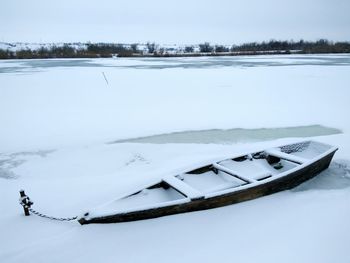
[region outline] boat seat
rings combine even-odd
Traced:
[[[243,178],[250,178],[251,180],[255,180],[259,181],[261,180],[272,176],[271,171],[270,171],[265,168],[255,164],[254,162],[250,161],[242,162],[238,162],[234,160],[230,159],[222,161],[219,164],[229,169],[236,174],[237,174]]]
[[[295,163],[302,164],[306,162],[307,160],[307,159],[300,157],[288,154],[281,151],[277,148],[270,148],[272,149],[265,150],[265,153],[269,155],[277,157],[281,159],[287,160]]]
[[[253,176],[252,176],[254,179],[259,181],[264,179],[267,178],[271,177],[271,175],[272,177],[271,172],[262,172],[258,174],[253,174]]]
[[[217,163],[213,163],[212,165],[214,168],[224,172],[233,176],[239,179],[248,183],[253,183],[256,181],[241,175],[240,173],[228,168]]]
[[[192,200],[205,198],[204,197],[204,194],[203,194],[189,185],[185,183],[181,180],[177,178],[174,176],[167,176],[162,179],[163,181],[178,191],[186,196]]]

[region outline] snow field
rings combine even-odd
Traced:
[[[289,65],[245,67],[212,66],[199,68],[171,67],[160,69],[149,68],[149,64],[162,62],[149,60],[117,60],[90,60],[91,66],[47,67],[39,66],[0,74],[0,262],[194,262],[232,261],[243,262],[331,262],[348,263],[350,256],[347,249],[350,239],[350,182],[350,124],[348,119],[350,91],[347,86],[350,80],[349,65]],[[148,182],[166,175],[182,171],[191,165],[231,155],[235,153],[289,142],[297,139],[285,138],[270,142],[224,144],[163,144],[129,143],[107,144],[111,141],[178,131],[212,129],[287,127],[318,124],[340,129],[344,133],[313,138],[340,147],[330,168],[319,176],[295,189],[235,205],[210,210],[129,223],[81,226],[75,222],[56,222],[34,216],[25,217],[18,203],[19,191],[22,187],[35,202],[33,208],[50,215],[62,217],[74,216],[129,193]],[[273,62],[299,61],[297,56],[273,58],[268,56],[261,59]],[[326,56],[310,56],[310,60],[321,60]],[[199,58],[198,63],[210,62],[210,58]],[[260,61],[258,57],[236,59]],[[176,63],[189,63],[189,59],[179,59]],[[0,67],[8,66],[9,61],[1,61]],[[105,82],[102,72],[106,75],[109,85]],[[25,62],[15,61],[17,66]]]

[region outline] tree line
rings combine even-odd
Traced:
[[[299,53],[305,53],[303,54],[314,53],[350,53],[350,42],[335,42],[329,41],[325,39],[321,39],[313,42],[301,40],[296,42],[292,41],[280,41],[272,40],[268,42],[256,43],[257,42],[248,43],[237,46],[232,46],[232,51],[283,51],[281,50],[288,51],[295,51]]]
[[[41,58],[39,59],[48,58],[87,58],[110,57],[113,55],[126,56],[132,56],[133,52],[132,48],[127,48],[121,44],[104,44],[106,43],[91,44],[87,43],[85,48],[75,48],[68,44],[64,44],[63,46],[58,46],[54,45],[50,47],[42,47],[38,49],[33,50],[28,48],[15,51],[0,49],[0,59],[24,59]]]
[[[267,42],[256,42],[246,43],[239,45],[226,46],[222,45],[211,45],[208,41],[197,46],[189,45],[181,49],[171,53],[165,48],[153,43],[147,43],[144,50],[138,49],[138,44],[124,45],[125,44],[92,43],[84,44],[84,48],[76,48],[67,43],[60,46],[55,45],[48,47],[42,47],[38,49],[21,49],[16,51],[12,51],[8,49],[0,49],[0,59],[22,59],[45,58],[93,58],[119,56],[120,57],[145,56],[180,56],[213,55],[229,55],[252,54],[268,54],[272,53],[283,54],[295,53],[300,54],[331,53],[350,53],[350,42],[333,42],[325,39],[315,41],[283,41],[271,40]]]

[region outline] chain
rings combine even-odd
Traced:
[[[53,220],[62,221],[72,221],[77,219],[77,216],[68,218],[61,218],[49,216],[36,211],[32,208],[30,207],[35,203],[31,201],[29,197],[25,195],[24,191],[22,189],[21,194],[22,196],[20,197],[19,202],[23,207],[24,208],[28,210],[32,213],[40,217],[41,217]]]
[[[29,211],[38,216],[41,217],[53,220],[62,221],[72,221],[77,219],[77,216],[69,218],[61,218],[49,216],[43,214],[38,212],[31,208],[29,208]]]

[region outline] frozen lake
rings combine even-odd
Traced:
[[[337,55],[313,55],[136,59],[67,59],[45,60],[0,60],[0,206],[2,210],[0,217],[0,262],[106,262],[179,262],[207,262],[224,261],[231,258],[239,262],[258,262],[348,263],[350,235],[349,219],[350,215],[350,131],[349,112],[350,54]],[[308,138],[340,147],[331,166],[319,176],[295,189],[235,205],[204,211],[123,224],[81,226],[74,222],[58,222],[32,216],[24,217],[18,202],[18,191],[23,187],[35,202],[34,209],[46,214],[61,217],[75,216],[125,195],[139,186],[178,172],[196,163],[230,156],[234,154]],[[187,244],[179,256],[172,256],[180,244]]]
[[[92,141],[110,142],[170,133],[178,137],[178,132],[189,132],[186,136],[199,136],[203,139],[206,135],[194,133],[194,131],[223,130],[235,130],[235,136],[232,131],[211,134],[218,137],[212,142],[220,141],[222,136],[231,137],[225,142],[252,141],[285,137],[304,136],[300,131],[292,130],[288,133],[281,130],[274,136],[270,135],[278,130],[263,131],[251,131],[257,128],[262,129],[296,127],[319,125],[345,131],[347,127],[342,120],[346,113],[338,109],[347,107],[348,88],[344,85],[349,79],[350,55],[281,55],[273,56],[219,57],[143,59],[132,58],[104,59],[7,60],[0,61],[1,100],[0,111],[9,113],[0,115],[0,121],[7,124],[1,131],[0,142],[5,150],[43,147],[81,143],[88,143]],[[305,136],[322,135],[317,127],[315,133],[305,130]],[[239,135],[240,129],[248,129],[243,135]],[[333,101],[337,101],[338,107],[331,106]],[[200,138],[191,140],[200,144]],[[185,138],[178,142],[188,142]],[[236,135],[242,139],[234,139]]]
[[[52,59],[14,60],[0,61],[0,73],[26,72],[42,70],[60,67],[88,67],[101,68],[105,67],[110,68],[152,69],[170,69],[174,68],[195,69],[217,67],[256,67],[279,66],[350,66],[350,56],[341,54],[339,55],[297,55],[251,56],[214,57],[177,58],[121,58],[112,60],[110,59]]]

